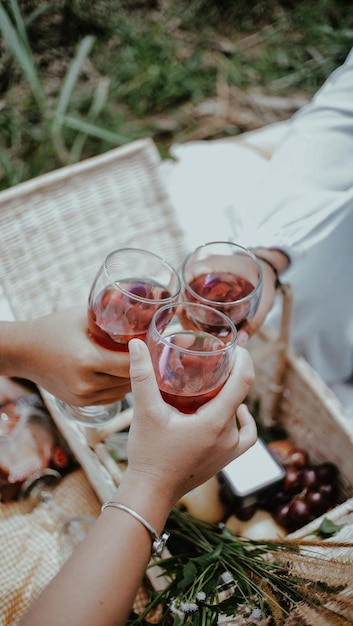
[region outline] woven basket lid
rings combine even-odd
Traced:
[[[106,254],[115,249],[128,246],[145,248],[158,254],[177,268],[185,253],[184,237],[160,173],[160,157],[156,147],[151,139],[144,139],[112,150],[98,156],[38,177],[0,193],[0,233],[1,249],[0,280],[5,294],[17,319],[26,319],[46,314],[71,305],[86,302],[92,281]]]

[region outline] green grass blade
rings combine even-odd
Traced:
[[[45,107],[45,98],[33,55],[14,27],[4,7],[2,2],[0,2],[0,31],[2,33],[7,46],[23,73],[30,86],[37,103],[42,111]]]
[[[69,105],[73,90],[76,84],[84,62],[91,49],[94,42],[94,37],[90,36],[86,36],[80,43],[76,54],[69,68],[64,80],[59,96],[55,112],[58,124],[60,119],[65,113]]]
[[[114,145],[117,145],[127,143],[132,140],[131,138],[108,130],[89,123],[79,119],[71,116],[66,115],[61,118],[61,123],[70,128],[86,134],[90,136],[98,138],[108,142]]]
[[[106,77],[100,79],[96,88],[89,112],[88,113],[88,118],[91,122],[99,115],[107,101],[109,93],[110,80]],[[79,161],[88,135],[81,133],[76,136],[71,148],[69,161],[72,163]]]
[[[23,172],[23,166],[19,166],[18,163],[14,164],[9,156],[7,151],[4,145],[0,142],[0,190],[4,189],[8,186],[12,186],[18,184],[21,180]],[[7,184],[4,184],[6,178]]]
[[[25,24],[21,14],[17,0],[10,0],[10,4],[15,23],[16,28],[20,39],[29,53],[31,51],[27,35]]]
[[[50,4],[46,3],[36,7],[26,19],[25,22],[26,27],[27,27],[32,23],[41,15],[50,8]]]

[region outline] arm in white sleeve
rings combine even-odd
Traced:
[[[345,218],[353,209],[353,48],[344,64],[333,72],[309,104],[295,114],[289,124],[287,133],[273,155],[260,182],[242,207],[238,207],[237,213],[248,245],[281,248],[291,257],[302,254],[327,237]]]

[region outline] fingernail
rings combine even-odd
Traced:
[[[245,331],[241,331],[238,336],[238,340],[237,342],[239,346],[244,347],[246,346],[248,342],[250,337],[248,333]]]
[[[131,339],[128,344],[130,357],[134,359],[137,359],[140,355],[140,349],[139,340],[137,339]]]

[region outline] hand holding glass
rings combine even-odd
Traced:
[[[236,344],[236,329],[232,321],[222,313],[206,306],[192,303],[181,303],[163,307],[154,314],[147,336],[147,344],[149,348],[158,386],[164,400],[184,413],[190,414],[217,395],[229,376],[233,365],[234,352]]]
[[[183,300],[207,305],[215,308],[231,318],[239,331],[247,322],[253,318],[258,308],[262,292],[262,268],[254,254],[249,250],[231,242],[211,242],[198,247],[185,258],[182,268],[183,292],[182,296]]]
[[[154,312],[164,305],[170,305],[178,299],[181,287],[180,278],[175,270],[159,256],[145,250],[136,248],[124,248],[113,251],[107,255],[94,280],[89,294],[88,311],[88,334],[91,339],[106,349],[124,352],[128,352],[128,343],[130,339],[137,337],[144,340]],[[98,426],[115,416],[118,410],[116,405],[81,407],[70,407],[59,401],[62,409],[77,422],[86,426]]]

